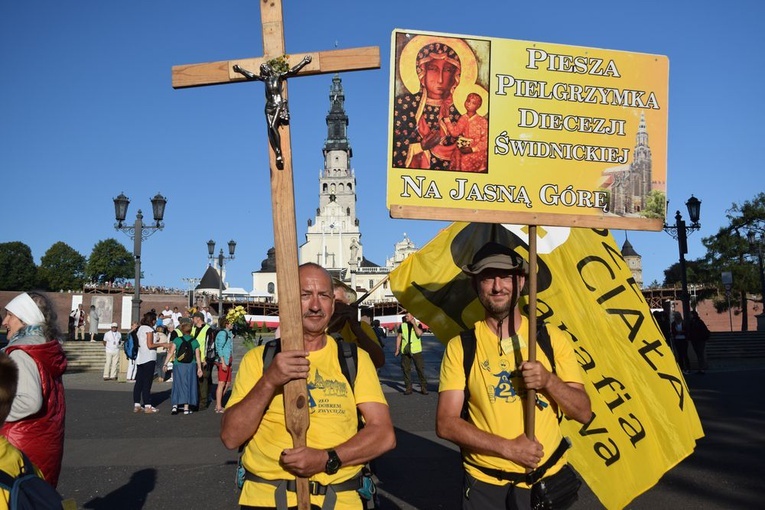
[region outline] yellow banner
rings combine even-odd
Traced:
[[[704,436],[700,420],[670,348],[665,341],[611,234],[606,230],[574,229],[563,227],[538,227],[538,318],[550,327],[557,327],[569,335],[586,379],[586,388],[596,417],[586,426],[565,418],[561,426],[574,443],[568,458],[606,508],[621,508],[657,482],[663,474],[693,452],[696,440]],[[486,241],[495,240],[528,257],[527,228],[513,225],[453,223],[390,274],[391,288],[401,304],[427,325],[442,342],[446,342],[483,317],[483,310],[468,278],[460,269]],[[528,312],[525,297],[520,304]]]
[[[393,217],[447,220],[501,222],[661,231],[666,209],[668,78],[669,61],[665,56],[514,40],[397,30],[392,33],[388,179],[387,204]]]

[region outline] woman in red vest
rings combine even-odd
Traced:
[[[65,415],[65,401],[62,377],[67,365],[66,357],[60,342],[62,335],[57,326],[57,316],[49,300],[43,294],[31,292],[20,294],[5,306],[7,313],[1,324],[7,329],[8,345],[3,349],[19,368],[18,388],[10,412],[0,432],[12,444],[25,453],[42,472],[46,480],[55,487],[58,481],[63,454]]]

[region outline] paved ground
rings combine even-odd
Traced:
[[[101,381],[101,373],[65,374],[68,407],[64,464],[58,490],[66,497],[76,499],[79,508],[110,510],[133,509],[198,509],[237,508],[238,493],[233,481],[237,453],[226,450],[218,440],[220,416],[209,410],[187,416],[170,416],[170,383],[154,383],[153,392],[161,412],[154,415],[132,414],[132,384]],[[765,471],[765,398],[764,394],[765,360],[754,362],[730,361],[718,364],[705,375],[689,375],[688,382],[706,433],[695,453],[666,475],[659,484],[628,506],[635,509],[708,509],[761,508],[764,492],[760,474]],[[458,509],[461,476],[458,449],[434,436],[437,376],[443,348],[433,337],[425,336],[426,368],[430,382],[430,395],[402,395],[400,369],[392,353],[394,339],[389,336],[386,348],[387,362],[380,375],[396,428],[397,448],[376,461],[385,508],[418,509]],[[574,509],[586,509],[602,507],[586,487]]]

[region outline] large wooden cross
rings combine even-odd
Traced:
[[[282,158],[278,165],[273,147],[269,147],[270,173],[278,289],[280,297],[279,309],[282,345],[283,350],[303,350],[302,316],[301,311],[294,193],[289,125],[282,123],[279,128]],[[244,69],[257,72],[261,65],[286,54],[281,0],[261,0],[263,57],[176,66],[172,68],[172,84],[174,88],[181,88],[239,82],[247,79],[243,74],[234,70],[234,66]],[[357,70],[375,69],[380,67],[380,47],[364,47],[352,49],[336,50],[290,55],[290,64],[294,65],[309,56],[311,61],[299,69],[299,76]],[[309,423],[307,389],[305,381],[292,381],[284,387],[285,419],[287,428],[296,447],[306,445],[306,433]],[[301,510],[310,508],[310,497],[307,479],[299,477],[297,487],[298,505]],[[287,85],[284,80],[282,95],[287,98]]]

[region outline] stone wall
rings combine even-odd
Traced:
[[[68,324],[68,316],[73,308],[73,297],[81,296],[84,310],[89,310],[91,303],[97,301],[99,297],[110,296],[112,303],[111,317],[102,318],[101,324],[115,322],[120,323],[120,330],[127,331],[131,325],[122,323],[122,313],[123,297],[132,298],[132,293],[113,293],[109,294],[97,293],[51,292],[43,293],[51,300],[58,315],[58,325],[62,332],[67,332]],[[179,294],[141,294],[141,312],[143,313],[153,308],[159,313],[164,309],[165,305],[169,305],[171,309],[176,306],[183,311],[187,305],[187,297]],[[12,291],[0,291],[0,310],[2,308],[20,292]],[[100,328],[98,333],[104,333],[109,328]],[[132,301],[128,300],[125,306],[132,307]]]

